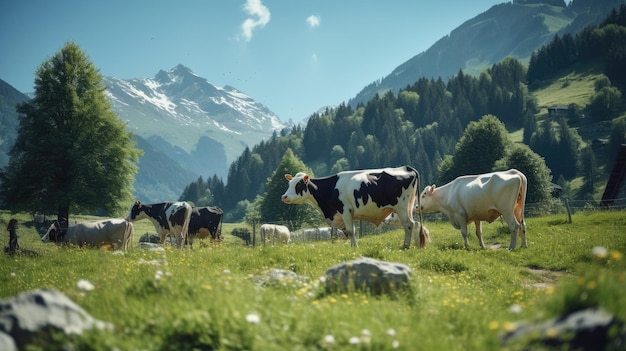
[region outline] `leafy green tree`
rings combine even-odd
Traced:
[[[259,211],[260,217],[262,222],[284,223],[292,230],[299,229],[305,221],[310,221],[319,220],[319,215],[315,209],[311,206],[305,205],[289,205],[285,204],[281,201],[281,197],[287,189],[287,181],[283,175],[290,174],[294,175],[299,172],[305,172],[312,177],[313,173],[301,160],[296,157],[291,149],[287,149],[280,163],[268,180],[266,186],[266,192],[261,204]]]
[[[615,160],[620,148],[620,145],[626,143],[626,120],[622,118],[612,121],[610,133],[609,138],[609,160]],[[610,161],[609,166],[612,166],[613,162]]]
[[[562,174],[567,178],[571,178],[577,175],[577,166],[580,154],[579,150],[582,143],[583,143],[582,139],[575,128],[570,128],[564,118],[560,118],[558,121],[559,131],[558,129],[559,137],[555,146],[552,148],[550,158],[550,167],[555,175],[558,174]]]
[[[345,153],[344,148],[340,145],[334,145],[331,150],[330,155],[330,163],[332,164],[336,162],[340,159],[345,157]]]
[[[443,183],[448,182],[461,175],[486,173],[492,171],[496,161],[504,157],[511,143],[508,138],[508,134],[503,123],[498,120],[498,118],[492,115],[485,115],[481,120],[470,123],[456,145],[454,154],[449,158],[445,158],[439,168],[439,181]]]
[[[583,173],[583,177],[584,183],[580,190],[581,193],[584,194],[592,195],[595,187],[598,174],[597,162],[593,150],[591,146],[587,146],[582,150],[581,159],[581,169]]]
[[[16,142],[10,152],[11,160],[2,173],[2,194],[9,208],[15,211],[55,211],[60,218],[68,218],[70,212],[90,212],[103,211],[111,215],[127,208],[132,200],[132,183],[137,170],[136,163],[141,151],[136,149],[130,133],[126,131],[126,125],[113,113],[106,97],[101,75],[85,53],[74,43],[67,43],[62,49],[38,67],[35,80],[35,98],[18,106],[17,110],[21,115]]]
[[[535,116],[531,114],[527,114],[524,120],[523,131],[523,142],[528,145],[531,141],[532,135],[537,132],[538,127],[537,122]]]
[[[513,168],[517,169],[526,175],[527,179],[527,190],[526,203],[539,204],[544,204],[550,200],[551,196],[551,173],[549,169],[541,156],[534,152],[527,146],[523,144],[514,144],[511,151],[503,161],[503,165],[496,168],[503,170]]]
[[[590,103],[587,105],[587,109],[594,121],[602,121],[611,119],[619,109],[621,102],[621,93],[619,89],[607,83],[608,79],[598,79],[595,84],[595,93],[591,99]]]
[[[349,162],[347,158],[340,158],[335,162],[331,168],[330,173],[334,174],[343,171],[349,170],[350,166]]]

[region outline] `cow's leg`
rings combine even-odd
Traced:
[[[524,219],[523,218],[520,224],[520,235],[522,242],[522,246],[523,248],[527,248],[528,247],[526,235],[526,224]]]
[[[404,228],[405,234],[403,249],[409,249],[410,247],[411,240],[413,236],[413,230],[415,227],[415,220],[404,211],[400,211],[397,215]],[[417,244],[417,239],[416,242]],[[423,245],[418,245],[421,246]]]
[[[514,250],[516,247],[516,243],[518,231],[519,231],[521,226],[514,217],[507,220],[510,232],[510,241],[509,250]],[[525,238],[525,233],[524,236]]]
[[[165,231],[163,229],[159,229],[157,234],[158,234],[160,238],[160,242],[158,242],[162,245],[164,244],[165,240]]]
[[[482,222],[480,221],[474,221],[476,228],[476,235],[478,239],[480,247],[485,250],[485,246],[482,235]]]
[[[460,228],[462,236],[464,241],[464,245],[466,249],[469,249],[468,230],[468,225],[467,221],[464,217],[462,218],[457,218],[457,223],[459,223]]]
[[[176,244],[178,249],[181,249],[184,239],[182,229],[177,227],[178,228],[173,228],[172,232],[174,233],[176,240]]]
[[[342,218],[345,226],[346,234],[350,238],[352,247],[358,247],[355,236],[355,230],[354,225],[350,211],[345,211],[343,216],[342,214]]]

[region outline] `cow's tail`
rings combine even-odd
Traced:
[[[223,240],[222,233],[223,215],[223,213],[220,218],[220,221],[219,226],[217,230],[216,237],[219,240],[217,241],[221,241]]]
[[[132,222],[128,221],[126,221],[126,228],[124,236],[124,239],[122,247],[124,250],[128,250],[131,247],[133,238],[134,231],[134,227]]]
[[[417,188],[416,192],[419,223],[419,247],[423,248],[426,246],[428,237],[427,231],[423,225],[423,218],[421,208],[420,184],[420,175],[418,171],[414,170],[417,176]]]

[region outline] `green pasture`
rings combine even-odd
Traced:
[[[224,242],[196,241],[193,248],[177,249],[166,246],[164,252],[145,251],[135,247],[122,255],[99,249],[58,248],[53,244],[42,244],[27,215],[16,215],[22,224],[18,230],[21,246],[38,254],[0,255],[0,300],[31,289],[52,288],[60,290],[94,317],[115,324],[115,331],[94,331],[79,337],[61,336],[31,348],[45,350],[69,341],[76,350],[456,350],[497,350],[517,347],[500,344],[499,335],[516,327],[518,321],[553,317],[582,307],[600,306],[622,319],[626,320],[626,241],[626,211],[590,212],[575,213],[570,224],[565,215],[527,218],[528,248],[508,251],[509,233],[500,220],[483,226],[487,250],[479,249],[475,235],[470,238],[471,249],[465,251],[460,233],[447,222],[426,222],[432,241],[426,248],[402,250],[403,230],[398,227],[385,233],[358,238],[359,248],[352,248],[346,240],[249,247],[229,232],[242,224],[224,224]],[[345,294],[324,295],[320,278],[331,266],[363,256],[407,264],[412,268],[411,290],[395,296],[376,297],[360,290]],[[302,277],[261,286],[260,279],[270,269],[290,270]],[[155,233],[150,221],[135,222],[135,243],[144,232]],[[8,243],[6,224],[12,214],[0,212],[4,246]],[[76,286],[79,279],[86,279],[96,287],[91,291],[82,291]]]

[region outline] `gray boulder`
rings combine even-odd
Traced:
[[[5,333],[9,335],[18,349],[23,349],[35,340],[51,340],[52,332],[62,332],[66,334],[81,334],[86,330],[97,328],[103,330],[113,330],[113,325],[93,318],[84,310],[59,291],[52,289],[41,289],[22,293],[8,300],[0,300],[0,334]]]
[[[348,292],[356,290],[360,290],[369,292],[375,295],[388,294],[392,295],[402,290],[410,289],[411,270],[408,266],[400,263],[386,262],[366,257],[337,265],[327,270],[325,274],[326,289],[326,293],[341,292]]]
[[[152,234],[148,233],[145,233],[140,237],[138,242],[140,243],[145,242],[149,243],[158,244],[160,243],[160,237],[157,235]]]
[[[626,346],[626,331],[624,323],[611,314],[599,308],[590,308],[569,313],[558,318],[536,323],[522,322],[512,331],[503,335],[502,339],[505,345],[518,344],[527,345],[521,349],[531,349],[535,347],[548,347],[560,349],[590,351],[599,350],[623,350]]]

